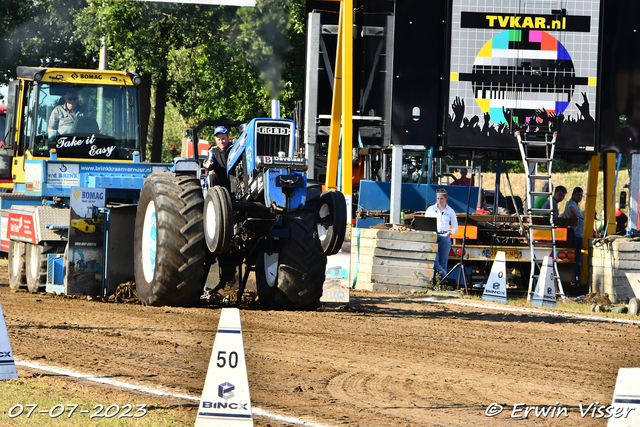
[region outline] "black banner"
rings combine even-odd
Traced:
[[[56,136],[55,145],[51,148],[56,148],[58,157],[98,159],[108,159],[110,160],[119,158],[116,141],[113,137],[106,137],[99,134],[84,134],[80,135],[74,134]]]
[[[507,14],[483,12],[461,12],[461,28],[496,29],[494,30],[507,29],[520,29],[533,30],[556,31],[579,32],[591,32],[591,16],[573,16],[560,14],[554,15],[512,14]]]

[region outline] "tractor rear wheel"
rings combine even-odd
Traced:
[[[205,276],[205,260],[206,248],[203,229],[203,196],[199,180],[192,176],[167,173],[156,173],[148,176],[141,191],[135,223],[134,250],[134,266],[137,292],[142,305],[192,306],[197,304],[204,286]]]
[[[226,252],[229,248],[233,235],[233,214],[231,198],[228,190],[222,186],[213,186],[207,191],[204,204],[204,233],[207,246],[211,252],[218,254]]]
[[[319,306],[324,281],[327,257],[318,251],[314,240],[315,224],[315,214],[310,212],[286,213],[283,217],[284,226],[290,226],[291,234],[290,239],[280,239],[280,249],[277,259],[277,274],[273,264],[274,258],[264,257],[263,253],[259,253],[256,265],[256,277],[260,302],[263,307],[270,309],[301,310],[312,310]]]
[[[17,289],[26,287],[26,244],[18,241],[10,240],[9,247],[9,284],[11,289]]]
[[[347,220],[346,203],[344,195],[340,192],[336,191],[326,191],[321,194],[317,207],[316,214],[316,223],[317,241],[321,252],[328,256],[336,254],[341,248],[345,237]]]
[[[26,244],[26,281],[29,292],[35,293],[46,288],[47,270],[47,258],[46,254],[42,254],[43,247],[41,245],[33,244]]]

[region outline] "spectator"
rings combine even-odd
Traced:
[[[466,168],[462,168],[461,170],[460,168],[460,178],[458,178],[456,182],[455,180],[451,185],[455,185],[468,186],[471,184],[471,180],[467,177],[468,171]]]
[[[543,205],[549,200],[547,196],[536,196],[534,200],[534,208],[537,209],[542,209]],[[549,192],[549,183],[547,182],[543,185],[542,190],[542,192]]]
[[[596,213],[595,224],[595,229],[594,229],[596,237],[604,237],[605,217],[604,211],[602,211],[599,216]]]
[[[584,215],[580,210],[579,205],[583,197],[583,190],[579,187],[575,187],[572,192],[571,199],[567,201],[564,211],[564,217],[574,219],[578,221],[577,225],[574,227],[576,255],[576,284],[580,284],[580,268],[582,255],[581,252],[583,244]]]
[[[554,220],[559,217],[558,204],[563,201],[566,195],[567,191],[563,185],[555,187],[553,196],[551,199],[553,205],[551,206],[548,199],[541,208],[543,209],[551,209]]]
[[[623,212],[621,211],[619,207],[619,203],[616,203],[616,234],[619,235],[623,235],[623,237],[626,233],[626,230],[628,219],[627,215]]]
[[[436,190],[436,204],[429,206],[425,214],[426,217],[433,217],[437,218],[437,237],[438,251],[436,255],[434,268],[442,277],[446,276],[448,269],[448,258],[451,247],[451,236],[457,232],[458,226],[456,215],[452,208],[447,205],[448,195],[447,191],[441,188]]]

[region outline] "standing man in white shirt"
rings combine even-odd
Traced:
[[[566,203],[564,211],[564,217],[576,219],[578,221],[576,226],[574,227],[576,255],[575,259],[576,263],[576,284],[579,285],[580,281],[580,274],[581,268],[583,239],[584,221],[584,214],[580,210],[579,205],[583,198],[583,189],[580,187],[575,187],[573,190],[571,199]]]
[[[437,218],[437,237],[438,251],[436,255],[434,268],[443,277],[448,273],[448,258],[451,247],[451,236],[457,232],[458,226],[456,215],[453,209],[447,205],[448,195],[446,189],[436,189],[436,204],[429,206],[425,214],[426,217],[433,217]]]

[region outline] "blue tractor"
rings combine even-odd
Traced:
[[[320,184],[306,180],[307,160],[296,154],[295,123],[289,119],[255,119],[241,127],[242,133],[229,153],[227,168],[231,188],[220,185],[208,185],[197,156],[176,160],[173,173],[152,174],[147,178],[141,191],[136,220],[136,283],[141,302],[152,305],[185,305],[197,303],[210,265],[215,261],[240,268],[240,283],[238,297],[242,295],[250,272],[255,271],[259,301],[263,307],[271,309],[312,309],[318,306],[325,275],[326,259],[340,250],[345,236],[347,218],[345,198],[339,191],[322,191]],[[205,121],[193,131],[194,154],[198,152],[198,131],[207,126],[229,123]]]

